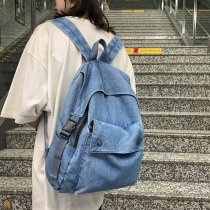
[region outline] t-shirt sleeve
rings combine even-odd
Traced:
[[[17,68],[7,97],[1,113],[1,117],[10,118],[14,118],[16,123],[21,124],[32,122],[37,120],[42,113],[47,104],[48,99],[47,86],[48,88],[47,81],[47,72],[44,66],[36,59],[29,53],[24,51],[22,55]]]

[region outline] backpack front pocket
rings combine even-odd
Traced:
[[[143,155],[143,129],[139,122],[123,128],[110,124],[95,120],[91,121],[91,122],[89,127],[91,131],[89,138],[89,142],[87,143],[86,152],[84,156],[79,178],[75,190],[77,194],[87,192],[105,191],[107,190],[119,188],[135,184],[138,178],[141,163]]]
[[[93,126],[92,136],[91,143],[91,153],[117,153],[122,154],[131,153],[137,151],[143,150],[143,128],[139,122],[130,125],[124,128],[120,127],[110,124],[95,120],[94,119],[91,123]]]

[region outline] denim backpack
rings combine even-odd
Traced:
[[[115,35],[107,46],[103,38],[96,42],[91,49],[81,33],[71,21],[64,17],[49,20],[67,34],[81,52],[87,62],[79,68],[72,82],[57,121],[56,130],[50,147],[45,149],[46,153],[45,158],[46,165],[45,170],[48,181],[56,191],[63,193],[73,193],[78,194],[109,190],[123,187],[133,185],[137,182],[143,155],[143,127],[140,114],[138,102],[135,94],[130,85],[130,79],[128,75],[119,69],[110,64],[123,45],[122,41]],[[104,49],[98,60],[97,57],[99,44],[103,45]]]

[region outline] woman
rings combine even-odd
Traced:
[[[58,193],[51,187],[46,178],[45,173],[45,163],[44,126],[43,111],[47,111],[47,117],[46,140],[49,147],[55,130],[57,118],[60,112],[70,84],[74,76],[81,65],[85,63],[85,59],[73,43],[60,29],[50,22],[45,22],[37,27],[26,46],[23,53],[18,66],[7,98],[1,114],[2,117],[11,118],[15,119],[15,122],[21,124],[27,123],[37,129],[37,133],[35,142],[32,169],[32,202],[33,210],[98,210],[103,202],[104,192],[91,193],[78,195],[67,193]],[[101,38],[105,40],[108,45],[115,33],[113,28],[109,27],[108,23],[100,8],[97,0],[55,0],[55,4],[56,18],[64,16],[72,21],[81,32],[90,46],[92,47],[95,42]],[[132,87],[135,92],[135,83],[133,67],[123,46],[111,64],[127,73],[130,77]],[[99,51],[99,56],[104,47],[100,46]]]

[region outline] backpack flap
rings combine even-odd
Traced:
[[[102,122],[97,120],[93,120],[92,122],[91,120],[92,130],[92,137],[91,141],[90,148],[91,153],[117,153],[122,154],[131,153],[137,151],[143,150],[143,134],[142,125],[138,122],[131,125],[125,128],[124,129],[115,125],[110,124]]]

